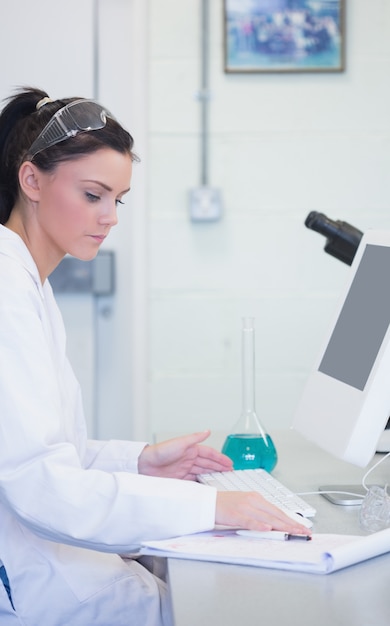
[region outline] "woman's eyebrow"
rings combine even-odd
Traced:
[[[113,190],[110,186],[100,181],[93,179],[82,179],[81,182],[88,183],[92,183],[97,184],[102,187],[106,190],[110,192],[114,191]],[[130,187],[129,187],[121,192],[119,193],[124,194],[130,191]]]

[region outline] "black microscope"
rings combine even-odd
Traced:
[[[305,221],[305,225],[310,229],[322,234],[326,237],[325,251],[346,264],[351,265],[363,234],[363,232],[346,222],[338,220],[336,221],[332,220],[322,213],[311,211]]]

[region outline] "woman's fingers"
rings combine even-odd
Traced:
[[[284,531],[291,533],[301,533],[311,535],[310,531],[303,525],[297,523],[289,517],[282,511],[263,498],[261,495],[254,492],[217,492],[216,523],[254,530],[270,530],[272,529]]]

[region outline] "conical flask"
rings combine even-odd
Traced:
[[[234,469],[249,469],[262,468],[270,472],[275,466],[277,462],[277,453],[273,441],[262,425],[256,413],[255,404],[255,337],[254,318],[246,317],[242,321],[242,411],[239,419],[226,439],[221,451],[232,459]]]

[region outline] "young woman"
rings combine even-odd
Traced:
[[[117,221],[117,206],[129,190],[133,160],[133,140],[106,109],[95,102],[82,99],[51,100],[44,91],[28,87],[10,98],[0,116],[0,566],[0,621],[3,626],[19,623],[28,626],[156,626],[171,623],[165,583],[129,555],[136,553],[142,540],[162,538],[209,529],[218,523],[262,530],[272,528],[294,532],[308,532],[256,494],[220,493],[194,482],[197,473],[231,469],[230,459],[203,444],[209,433],[197,433],[156,445],[122,441],[93,441],[87,439],[79,386],[66,357],[64,327],[47,278],[67,253],[85,261],[93,258]]]

